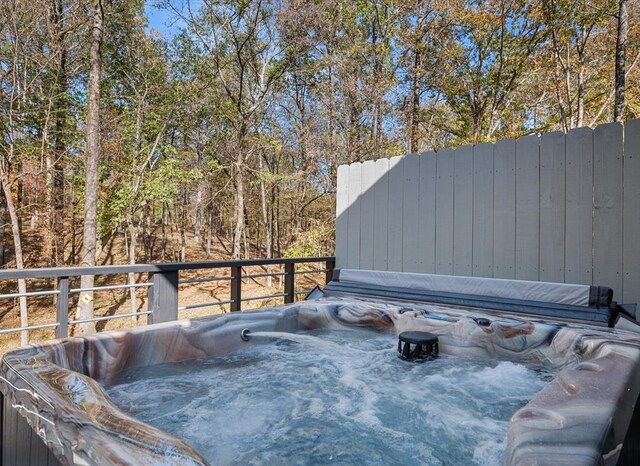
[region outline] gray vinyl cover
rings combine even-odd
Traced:
[[[339,282],[348,282],[381,286],[445,292],[543,302],[582,306],[589,307],[590,285],[583,285],[489,278],[412,273],[346,269],[340,269]]]

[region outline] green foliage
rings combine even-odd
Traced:
[[[199,169],[186,167],[184,162],[176,159],[169,159],[159,163],[158,167],[152,172],[148,179],[142,192],[142,198],[144,202],[153,202],[164,203],[173,201],[178,195],[182,189],[186,189],[193,183],[201,179],[203,176]]]
[[[308,228],[299,232],[294,238],[291,244],[284,252],[284,257],[307,257],[320,256],[328,251],[327,246],[332,243],[334,236],[334,225],[330,222],[323,222],[314,219],[309,222]]]

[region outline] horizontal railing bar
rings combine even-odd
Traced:
[[[257,278],[273,276],[284,276],[287,274],[283,272],[275,272],[273,273],[264,273],[260,274],[242,275],[241,277],[242,279],[251,278]]]
[[[302,274],[321,273],[325,273],[329,270],[327,269],[317,269],[313,270],[305,270],[297,271],[293,272],[296,274]]]
[[[261,296],[241,299],[242,302],[249,301],[264,299],[275,298],[280,297],[284,297],[288,295],[287,293],[281,293],[279,294],[269,295],[265,296]]]
[[[70,325],[84,323],[94,322],[115,319],[148,315],[152,313],[151,311],[141,311],[141,312],[122,314],[117,314],[110,316],[106,316],[87,319],[71,320],[67,323]]]
[[[187,310],[206,307],[210,307],[220,305],[229,304],[233,303],[233,300],[228,300],[224,301],[219,301],[207,303],[197,304],[192,304],[178,307],[178,310]]]
[[[139,283],[135,284],[115,285],[94,287],[82,288],[78,288],[70,289],[69,292],[72,293],[92,291],[110,290],[119,289],[133,288],[144,287],[149,287],[154,285],[151,283]]]
[[[111,275],[125,273],[148,273],[167,272],[185,270],[212,269],[234,267],[246,267],[266,265],[308,263],[334,261],[335,257],[310,257],[308,258],[287,258],[232,260],[228,261],[191,262],[179,263],[153,264],[135,264],[81,267],[40,268],[34,269],[14,269],[0,270],[0,280],[48,278],[66,277],[88,275]]]
[[[44,324],[32,326],[7,329],[0,330],[0,334],[13,333],[17,332],[33,330],[47,328],[51,328],[56,327],[60,324],[56,323],[50,323],[48,324]]]
[[[221,281],[227,281],[232,279],[235,277],[229,276],[225,276],[223,277],[213,277],[209,278],[193,279],[189,279],[179,280],[178,282],[179,284],[200,283],[206,282]]]
[[[59,290],[51,290],[47,291],[39,291],[20,293],[0,294],[0,299],[7,299],[23,297],[44,296],[51,295],[55,295],[59,294]]]

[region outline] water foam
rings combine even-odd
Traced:
[[[167,431],[189,442],[214,464],[307,464],[330,463],[353,464],[500,464],[503,460],[508,418],[549,381],[549,375],[512,362],[496,362],[443,355],[437,360],[422,364],[408,363],[397,358],[394,337],[362,331],[333,331],[290,336],[275,333],[266,335],[264,345],[252,345],[245,350],[225,357],[179,364],[157,366],[122,374],[117,384],[108,390],[110,396],[124,410],[143,421]]]

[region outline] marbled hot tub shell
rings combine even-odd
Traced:
[[[5,418],[9,408],[25,419],[61,464],[208,464],[199,453],[183,441],[126,415],[109,399],[104,390],[119,372],[137,367],[221,356],[247,345],[263,344],[257,338],[246,342],[240,338],[241,330],[294,332],[322,328],[369,327],[382,331],[399,333],[411,329],[438,334],[442,353],[524,362],[558,371],[556,377],[510,418],[506,447],[506,464],[592,465],[617,463],[640,389],[640,337],[634,333],[588,325],[547,322],[493,312],[417,303],[347,297],[329,297],[251,312],[148,326],[126,331],[104,333],[85,338],[72,338],[21,348],[4,355],[0,372],[0,390],[4,398]],[[10,451],[5,444],[3,455],[5,464],[11,464]]]

